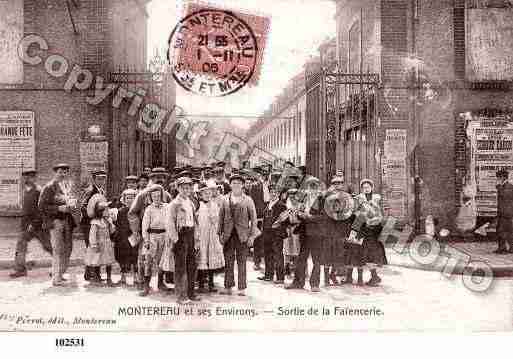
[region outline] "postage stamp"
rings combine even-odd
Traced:
[[[269,19],[261,16],[244,14],[244,13],[194,3],[188,5],[185,16],[176,25],[169,38],[169,45],[168,56],[175,80],[180,86],[186,90],[203,96],[216,97],[229,95],[238,91],[247,85],[252,86],[256,85],[258,81],[269,23]]]

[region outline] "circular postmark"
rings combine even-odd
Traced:
[[[249,82],[255,71],[258,50],[257,41],[255,34],[247,22],[240,17],[229,11],[214,9],[204,9],[191,13],[177,23],[171,34],[168,42],[169,46],[168,55],[174,79],[185,90],[201,95],[211,97],[217,97],[229,95],[239,90]]]

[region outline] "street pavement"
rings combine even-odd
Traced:
[[[41,331],[73,330],[82,331],[111,331],[186,330],[263,331],[267,330],[284,331],[296,330],[327,331],[337,330],[350,331],[378,331],[393,330],[419,331],[426,330],[489,331],[513,329],[512,280],[507,278],[496,279],[490,289],[484,293],[472,292],[464,286],[460,274],[447,279],[438,272],[391,266],[380,269],[383,280],[381,287],[360,287],[353,285],[338,287],[321,287],[321,293],[312,293],[307,285],[306,290],[286,290],[281,286],[257,280],[260,273],[252,270],[252,263],[248,262],[248,288],[246,297],[214,295],[202,295],[202,302],[178,307],[175,294],[165,295],[154,292],[148,297],[140,298],[134,288],[89,287],[82,279],[82,267],[73,267],[67,275],[70,283],[65,287],[52,288],[47,268],[38,268],[30,271],[27,278],[9,279],[7,270],[0,271],[0,330]],[[223,276],[218,274],[215,281],[218,287],[222,286]],[[83,322],[74,324],[77,317]],[[133,315],[137,310],[142,311],[137,315]],[[115,282],[120,275],[114,275]]]

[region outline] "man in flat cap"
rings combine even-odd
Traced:
[[[10,274],[11,279],[27,275],[26,258],[28,244],[34,237],[37,238],[46,252],[52,255],[52,249],[48,231],[42,230],[42,221],[40,212],[38,208],[38,200],[40,195],[41,189],[35,182],[37,174],[35,170],[31,170],[22,172],[22,179],[24,184],[21,227],[22,235],[18,238],[16,246],[15,258],[14,263],[15,263],[14,272]]]
[[[220,239],[224,246],[225,264],[225,289],[221,294],[232,295],[232,289],[235,285],[234,274],[234,263],[236,258],[238,267],[238,288],[240,296],[244,296],[247,285],[246,270],[246,263],[251,239],[254,233],[258,233],[257,222],[257,216],[254,202],[251,198],[243,193],[244,178],[240,175],[232,175],[230,178],[230,184],[232,191],[223,197],[219,220],[219,231]]]
[[[49,231],[53,251],[52,272],[52,280],[54,286],[62,286],[65,282],[63,275],[67,270],[72,250],[72,231],[75,226],[75,223],[71,214],[72,209],[76,204],[70,195],[70,190],[67,185],[66,180],[69,174],[69,165],[63,163],[53,166],[54,178],[43,187],[38,204],[38,208],[41,213],[43,221],[43,228]]]
[[[179,193],[175,199],[168,206],[168,217],[166,223],[167,228],[166,232],[169,238],[173,250],[175,269],[175,289],[177,296],[177,300],[179,304],[186,304],[190,302],[199,300],[195,293],[196,267],[196,252],[199,248],[199,244],[194,237],[195,222],[194,218],[195,208],[190,198],[193,188],[193,180],[189,177],[185,176],[177,179],[176,184]]]
[[[153,183],[154,184],[164,185],[167,178],[167,171],[163,168],[154,168],[150,176],[150,181],[149,185],[138,193],[129,210],[127,216],[129,223],[130,229],[135,237],[135,238],[138,243],[142,240],[141,225],[145,210],[152,202],[151,199],[151,194],[148,190],[152,188]],[[162,291],[167,291],[169,290],[165,284],[164,279],[164,272],[159,269],[158,278],[158,289]],[[167,203],[171,202],[172,199],[170,193],[164,190],[162,198],[162,202]],[[141,272],[142,268],[139,268],[140,272],[140,280],[143,276],[145,274]]]
[[[504,254],[508,253],[508,249],[506,248],[506,244],[509,244],[509,253],[513,253],[513,185],[508,181],[509,175],[508,171],[505,169],[501,169],[496,173],[497,181],[497,222],[496,233],[498,244],[498,249],[493,253],[500,254]]]
[[[84,193],[80,201],[81,216],[80,229],[84,239],[86,248],[89,248],[90,221],[94,215],[94,209],[92,213],[88,213],[87,208],[91,206],[91,199],[97,194],[102,195],[102,202],[107,202],[106,186],[107,182],[107,173],[103,170],[96,170],[91,173],[91,184]],[[92,267],[85,265],[84,280],[88,281],[92,279],[93,277],[100,280],[100,267]]]

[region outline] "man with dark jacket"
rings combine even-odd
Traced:
[[[285,289],[303,289],[305,284],[307,263],[308,257],[312,256],[313,267],[310,277],[311,292],[319,292],[320,278],[320,267],[322,263],[322,248],[323,240],[327,234],[327,228],[326,224],[327,218],[324,208],[324,202],[325,200],[323,192],[319,190],[320,181],[317,178],[309,180],[309,184],[306,185],[305,204],[306,211],[298,215],[303,221],[300,226],[300,240],[301,246],[295,270],[294,281],[289,285]]]
[[[498,249],[493,253],[500,254],[504,254],[508,253],[506,246],[507,242],[509,246],[509,252],[513,254],[513,185],[508,181],[509,173],[504,168],[496,172],[497,180],[497,196],[498,200],[497,207],[497,225],[496,232],[498,244]]]
[[[253,235],[257,230],[257,216],[255,206],[253,200],[248,196],[243,193],[243,188],[244,178],[239,175],[231,175],[230,180],[231,192],[223,197],[223,199],[220,210],[219,223],[219,229],[220,241],[224,245],[225,267],[225,274],[224,283],[225,289],[220,294],[232,295],[232,289],[235,285],[234,272],[234,263],[237,259],[238,271],[238,284],[239,296],[245,296],[245,289],[247,288],[246,265],[247,256]]]
[[[43,221],[43,229],[49,230],[53,253],[52,269],[53,285],[60,286],[64,285],[64,280],[63,275],[67,270],[72,250],[72,231],[75,225],[71,212],[73,207],[76,206],[76,200],[71,195],[71,186],[67,179],[69,172],[69,165],[65,164],[57,164],[53,168],[55,174],[53,179],[43,187],[39,200],[38,208],[42,215]]]
[[[283,247],[283,242],[287,235],[285,227],[281,226],[273,229],[273,225],[277,220],[278,218],[287,208],[281,197],[281,195],[276,188],[271,188],[271,200],[264,210],[263,217],[263,232],[262,237],[264,249],[265,267],[265,276],[257,278],[260,280],[269,281],[273,281],[275,273],[276,275],[276,284],[284,284],[285,274]]]
[[[48,231],[43,231],[41,215],[38,208],[38,202],[41,190],[35,182],[37,172],[34,170],[30,170],[22,172],[22,177],[24,182],[24,186],[22,212],[21,228],[22,234],[18,239],[16,246],[15,259],[15,265],[14,272],[10,274],[11,279],[27,275],[26,258],[28,244],[34,237],[37,238],[46,252],[52,255],[52,249]]]

